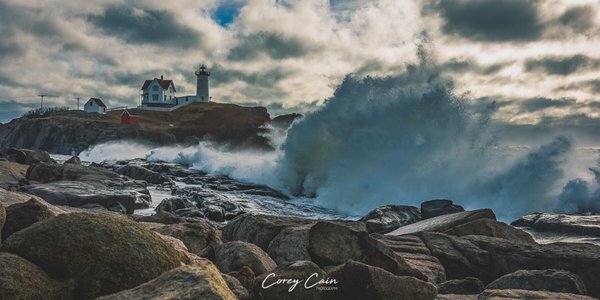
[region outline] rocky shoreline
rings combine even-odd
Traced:
[[[151,163],[140,160],[87,165],[75,157],[65,162],[55,162],[46,152],[20,149],[2,149],[0,153],[0,299],[592,299],[600,297],[600,246],[588,243],[538,243],[528,232],[599,236],[600,220],[595,216],[570,216],[538,213],[523,217],[510,225],[498,221],[493,211],[486,209],[467,211],[451,200],[439,199],[423,202],[420,207],[388,205],[377,208],[358,220],[313,218],[255,213],[251,200],[265,198],[284,204],[291,202],[284,194],[265,186],[239,182],[223,176],[214,176],[173,164]],[[164,190],[172,196],[157,204],[152,201],[150,188]],[[132,215],[135,210],[154,206],[157,213],[151,216]],[[238,195],[249,203],[239,201],[229,195]]]

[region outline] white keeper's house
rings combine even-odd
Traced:
[[[201,65],[195,73],[197,80],[196,95],[182,96],[176,96],[176,89],[173,80],[165,79],[163,76],[149,80],[145,80],[141,88],[141,105],[137,108],[142,109],[155,110],[174,109],[187,104],[195,102],[210,102],[208,78],[210,73],[205,65]]]
[[[101,99],[97,98],[91,98],[85,103],[84,107],[84,111],[86,112],[95,113],[105,114],[106,112],[107,107],[106,106]]]

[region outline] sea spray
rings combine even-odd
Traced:
[[[509,150],[487,125],[494,107],[481,114],[470,114],[466,108],[470,100],[454,93],[452,81],[440,76],[435,68],[423,62],[417,66],[409,65],[405,73],[395,76],[381,78],[348,76],[320,110],[308,114],[286,131],[269,130],[275,151],[259,151],[235,150],[213,143],[205,141],[193,146],[176,146],[151,149],[142,145],[132,151],[132,156],[144,157],[149,160],[176,162],[214,174],[228,175],[239,180],[265,184],[294,196],[314,198],[316,204],[355,215],[363,213],[379,205],[391,203],[417,205],[422,201],[433,198],[451,198],[469,208],[490,207],[503,219],[508,220],[535,211],[547,211],[552,209],[562,187],[567,181],[563,173],[563,165],[573,147],[571,139],[565,136],[559,136],[529,150]],[[109,144],[97,146],[86,152],[84,157],[95,158],[102,157],[107,152],[116,152],[107,156],[127,151],[106,151],[118,146],[135,147],[130,144]],[[569,185],[582,190],[580,181]]]

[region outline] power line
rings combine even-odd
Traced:
[[[30,98],[39,96],[37,95],[30,95],[28,96],[18,96],[14,97],[6,96],[0,96],[0,100],[9,100],[13,99]]]

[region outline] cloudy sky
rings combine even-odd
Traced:
[[[383,76],[404,72],[408,64],[417,62],[417,45],[427,42],[440,71],[453,79],[457,93],[464,94],[474,109],[484,109],[494,102],[496,109],[493,118],[504,124],[520,127],[523,131],[558,127],[594,133],[600,128],[600,51],[600,2],[592,0],[463,0],[447,1],[425,0],[184,0],[172,1],[150,0],[100,0],[78,1],[40,0],[0,0],[0,122],[5,122],[39,105],[39,93],[58,96],[46,100],[48,105],[75,106],[75,98],[101,97],[110,106],[135,106],[139,101],[139,90],[143,80],[161,76],[174,80],[179,95],[195,94],[194,68],[205,62],[211,69],[211,95],[214,101],[268,106],[273,115],[295,111],[304,112],[320,106],[347,74]]]

